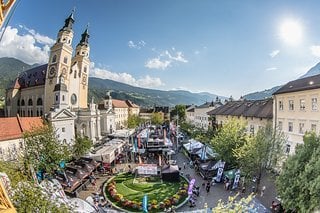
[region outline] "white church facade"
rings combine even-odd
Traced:
[[[99,110],[93,99],[88,105],[88,79],[90,71],[90,61],[89,57],[90,53],[89,38],[88,28],[84,31],[79,42],[74,51],[72,46],[73,36],[73,26],[74,20],[72,12],[66,20],[64,26],[59,30],[55,44],[51,47],[48,63],[25,71],[19,75],[11,85],[6,89],[6,104],[5,111],[6,117],[14,117],[18,115],[22,117],[43,117],[51,123],[55,127],[57,134],[57,138],[61,141],[67,143],[72,143],[76,134],[89,137],[94,142],[100,140],[103,135],[110,133],[116,129],[115,120],[115,114],[112,108],[112,98],[108,97],[107,103],[103,110]]]

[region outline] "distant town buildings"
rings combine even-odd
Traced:
[[[211,123],[209,119],[209,115],[207,113],[212,110],[221,106],[222,106],[222,103],[217,99],[216,101],[208,102],[205,103],[199,106],[193,106],[193,105],[186,109],[186,120],[197,127],[197,128],[201,128],[205,130],[209,130],[208,129],[211,125]]]

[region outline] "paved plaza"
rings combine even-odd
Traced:
[[[251,186],[248,186],[245,194],[241,195],[240,191],[237,191],[233,192],[225,190],[223,183],[219,183],[212,185],[208,194],[202,184],[207,182],[200,175],[196,173],[194,169],[189,167],[189,159],[183,154],[180,152],[173,156],[173,158],[181,169],[181,171],[185,176],[188,175],[196,180],[195,185],[200,187],[200,194],[197,198],[195,207],[189,207],[188,202],[182,207],[176,210],[179,212],[184,212],[195,211],[200,209],[204,209],[206,203],[209,208],[215,207],[220,199],[225,202],[227,201],[229,196],[235,196],[239,192],[239,198],[243,196],[248,196],[251,192]],[[256,198],[268,209],[276,195],[275,190],[274,184],[270,175],[264,175],[261,181],[260,188],[263,186],[267,186],[263,197],[261,197],[260,192],[257,193]],[[83,199],[87,197],[100,190],[102,185],[110,176],[105,176],[101,175],[103,176],[98,176],[97,182],[97,186],[101,186],[99,188],[95,188],[90,186],[86,190],[79,193],[79,197]],[[124,163],[125,164],[116,164],[117,170],[121,172],[128,171],[128,164]],[[133,169],[136,165],[134,164],[130,164]],[[186,169],[183,168],[184,163],[186,163]]]

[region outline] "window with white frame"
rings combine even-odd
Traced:
[[[311,99],[312,105],[312,109],[313,111],[318,110],[317,99],[318,98],[313,98]]]
[[[317,128],[316,124],[311,124],[311,131],[316,132],[317,131],[316,128]]]
[[[278,127],[280,131],[283,129],[283,122],[282,121],[278,121]]]
[[[304,112],[305,108],[305,99],[300,99],[300,110],[303,110]]]
[[[293,100],[289,100],[289,110],[294,110],[294,101]]]
[[[283,110],[283,101],[279,101],[279,110]]]
[[[293,132],[293,122],[288,122],[288,130],[289,132]]]
[[[304,123],[299,123],[299,132],[300,134],[304,134]]]

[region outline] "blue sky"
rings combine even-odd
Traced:
[[[320,18],[318,10],[320,2],[314,1],[270,1],[246,0],[242,1],[234,0],[221,1],[213,0],[163,0],[159,1],[151,0],[105,0],[101,1],[65,0],[44,1],[40,0],[21,0],[0,43],[0,57],[9,56],[18,58],[30,64],[35,63],[46,63],[48,56],[49,47],[54,43],[58,30],[64,25],[64,20],[75,6],[75,17],[73,46],[77,44],[84,29],[89,24],[91,54],[90,58],[92,62],[91,75],[103,78],[107,78],[137,86],[164,90],[181,89],[197,92],[204,91],[225,96],[239,97],[250,92],[267,89],[277,85],[283,84],[302,75],[319,61],[320,55]]]

